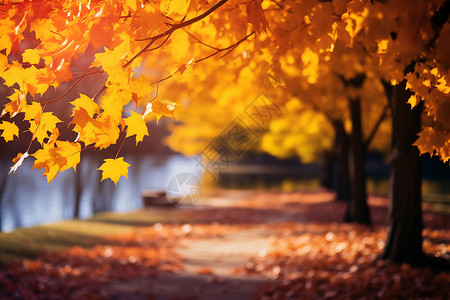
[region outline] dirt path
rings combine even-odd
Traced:
[[[181,240],[175,251],[183,258],[181,271],[175,273],[163,274],[156,278],[139,278],[108,286],[102,293],[114,295],[115,299],[130,299],[134,300],[147,299],[167,300],[180,299],[216,300],[235,299],[253,299],[253,292],[268,278],[253,276],[242,276],[235,274],[235,269],[246,264],[251,256],[262,255],[270,250],[271,240],[262,229],[256,228],[229,234],[219,238],[194,240],[188,239]]]
[[[267,281],[267,278],[259,276],[240,275],[236,273],[236,269],[243,266],[249,262],[250,257],[263,255],[271,249],[271,239],[265,227],[256,225],[247,229],[225,234],[220,237],[198,239],[184,238],[178,242],[175,251],[182,259],[182,270],[172,273],[165,273],[153,278],[138,278],[110,285],[101,291],[101,294],[114,295],[114,299],[140,300],[145,299],[168,300],[194,299],[199,300],[229,300],[253,299],[253,295],[258,286]],[[237,203],[239,199],[231,197],[227,198],[222,197],[209,200],[207,206],[211,208],[226,207]]]

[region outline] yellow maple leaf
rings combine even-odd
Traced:
[[[51,41],[57,31],[58,31],[54,25],[54,21],[50,18],[46,18],[42,19],[38,19],[31,23],[31,32],[35,32],[36,38],[41,40],[42,41]]]
[[[61,161],[56,159],[55,158],[56,151],[54,143],[47,143],[42,146],[44,147],[34,152],[31,156],[35,157],[34,165],[32,169],[36,168],[40,170],[46,168],[42,176],[47,176],[47,184],[54,179],[59,169],[56,163]]]
[[[0,116],[7,114],[5,113],[9,113],[11,117],[13,117],[20,113],[27,103],[26,98],[26,93],[20,90],[15,90],[14,94],[8,97],[11,101],[5,105],[2,112]]]
[[[141,105],[145,105],[150,99],[150,97],[153,91],[153,86],[152,88],[151,82],[142,76],[138,77],[140,78],[134,79],[136,78],[131,78],[131,84],[132,98],[134,102]]]
[[[3,121],[0,125],[0,130],[3,130],[2,136],[6,142],[13,141],[15,135],[17,138],[19,133],[19,128],[16,126],[14,122],[10,123],[12,122]]]
[[[126,5],[126,6],[132,10],[132,11],[136,11],[137,7],[136,0],[126,0],[124,1]]]
[[[112,120],[110,116],[102,113],[97,119],[99,126],[95,132],[95,147],[102,149],[116,143],[119,137],[120,131],[116,122]],[[92,124],[91,122],[87,125]]]
[[[130,44],[125,41],[118,46],[112,50],[111,50],[106,47],[105,48],[105,52],[95,54],[95,60],[93,64],[95,66],[100,66],[100,65],[105,68],[110,68],[118,66],[121,66],[120,61],[125,58],[130,51]]]
[[[25,120],[29,121],[34,120],[35,124],[38,124],[42,113],[42,107],[40,103],[36,102],[32,102],[31,104],[28,104],[24,106],[23,110],[22,110],[25,114],[24,120]]]
[[[62,172],[69,169],[73,167],[76,172],[76,165],[80,162],[80,157],[81,145],[78,143],[74,143],[66,141],[55,141],[53,142],[45,143],[42,148],[36,151],[32,156],[36,158],[33,168],[37,168],[40,170],[43,168],[45,168],[43,175],[47,177],[47,185],[50,181],[54,181],[54,180],[58,172]]]
[[[60,167],[60,171],[62,172],[73,167],[73,168],[76,172],[76,167],[80,161],[80,158],[81,146],[79,143],[75,143],[67,141],[56,141],[57,149],[58,154],[66,159],[65,165],[61,166]]]
[[[40,57],[38,53],[35,49],[26,49],[22,55],[23,61],[23,62],[27,62],[31,64],[38,64],[40,60]]]
[[[130,165],[123,160],[123,156],[115,159],[104,159],[104,163],[97,169],[102,171],[102,177],[101,181],[102,181],[109,178],[113,181],[115,185],[116,185],[119,180],[119,179],[122,175],[128,179],[128,168]]]
[[[3,73],[2,77],[5,81],[5,85],[9,86],[13,86],[16,82],[17,83],[21,86],[23,85],[24,77],[24,73],[25,69],[21,66],[21,64],[16,61],[14,61],[10,68]]]
[[[411,109],[412,109],[420,103],[420,98],[419,98],[415,95],[411,95],[407,102],[408,103],[411,105]]]
[[[147,126],[141,114],[135,113],[137,112],[132,111],[130,117],[126,118],[125,119],[124,121],[128,128],[126,137],[136,135],[136,144],[137,146],[138,142],[142,141],[144,137],[145,136],[149,135]]]
[[[445,77],[442,77],[438,80],[437,81],[436,88],[441,92],[446,94],[450,94],[450,86],[448,85]]]
[[[42,114],[39,124],[36,124],[33,122],[30,123],[30,131],[34,133],[34,138],[36,138],[38,142],[42,144],[44,143],[44,139],[48,138],[49,136],[48,132],[52,132],[56,128],[56,124],[62,122],[61,120],[60,120],[50,112],[46,112]]]
[[[85,110],[90,117],[93,117],[94,115],[99,113],[100,109],[99,105],[96,103],[89,97],[83,94],[80,94],[80,97],[71,102],[70,103],[76,107],[73,108],[74,114],[73,112],[72,117],[75,113],[75,111],[80,109],[81,108],[85,109]]]
[[[418,147],[421,155],[427,153],[433,156],[435,152],[435,150],[441,148],[445,144],[446,140],[445,134],[440,131],[438,131],[431,127],[427,126],[418,134],[419,138],[412,144]]]
[[[154,100],[152,103],[151,112],[156,115],[158,123],[160,119],[163,115],[164,116],[170,117],[175,119],[174,113],[175,109],[178,105],[177,103],[167,100]]]
[[[161,11],[166,12],[167,15],[183,16],[186,14],[190,4],[190,0],[164,0],[160,2],[160,7]]]
[[[5,69],[9,67],[8,60],[8,58],[4,55],[0,54],[0,75],[2,74]]]

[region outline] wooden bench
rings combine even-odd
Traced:
[[[144,207],[161,206],[165,206],[169,207],[170,206],[174,207],[171,202],[167,199],[167,196],[166,191],[162,190],[152,189],[154,190],[145,190],[142,192],[142,196]]]

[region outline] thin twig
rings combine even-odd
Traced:
[[[116,160],[121,150],[126,138],[127,128],[124,130],[125,134],[124,137],[120,146],[116,154],[115,158]]]
[[[192,34],[185,30],[183,31],[186,33],[194,39],[199,43],[205,46],[215,50],[219,50],[220,48],[215,47],[205,43],[200,40]]]
[[[249,38],[251,36],[255,34],[254,30],[253,32],[249,34],[237,42],[225,48],[217,49],[216,52],[213,53],[207,56],[197,60],[194,62],[196,63],[200,62],[218,54],[219,53],[225,51],[227,51],[225,54],[220,57],[223,57],[228,54],[232,51],[243,42]],[[230,50],[228,51],[226,50]]]
[[[83,79],[83,77],[79,77],[72,85],[64,94],[54,99],[50,100],[48,100],[41,103],[45,105],[46,105],[50,103],[55,102],[63,98]]]
[[[148,44],[146,45],[136,54],[123,66],[124,68],[128,66],[138,57],[149,49],[155,41],[170,34],[174,31],[181,28],[185,27],[197,22],[206,17],[216,10],[229,0],[221,0],[215,4],[206,11],[198,16],[183,22],[176,24],[174,24],[171,28],[164,32],[155,36],[147,38],[135,40],[138,41],[144,41],[149,40]]]
[[[106,85],[103,85],[103,86],[92,98],[94,101],[96,97],[102,92],[106,89]]]
[[[162,47],[168,40],[170,37],[172,33],[170,33],[161,44],[153,48],[147,49],[145,52],[153,51],[158,49]]]

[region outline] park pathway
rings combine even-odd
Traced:
[[[255,225],[243,230],[224,234],[224,236],[198,239],[185,238],[178,241],[175,251],[182,259],[182,270],[171,273],[163,273],[154,278],[137,278],[107,286],[102,292],[113,295],[116,300],[126,299],[131,300],[151,299],[160,300],[229,300],[253,299],[253,295],[260,285],[270,279],[259,276],[240,275],[236,270],[248,264],[251,257],[264,255],[270,251],[271,245],[270,231],[267,230],[267,226]],[[207,202],[210,208],[226,207],[235,203],[240,199],[230,197],[231,201],[225,201],[224,198]]]

